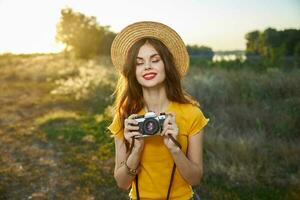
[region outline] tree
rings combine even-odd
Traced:
[[[65,44],[66,46],[65,51],[74,53],[76,57],[83,58],[87,59],[100,54],[100,52],[105,53],[109,52],[106,48],[110,49],[111,42],[114,35],[113,33],[109,31],[109,27],[107,26],[104,27],[99,25],[95,17],[88,17],[81,13],[75,12],[71,8],[66,8],[61,11],[61,17],[59,22],[57,26],[56,40]],[[108,37],[109,41],[105,41]]]
[[[214,55],[214,54],[213,50],[209,47],[205,46],[191,45],[187,45],[187,50],[190,56],[195,56],[204,58],[209,60],[213,60],[212,59]]]
[[[300,30],[291,29],[287,29],[283,31],[282,32],[283,43],[285,44],[286,55],[288,56],[291,56],[295,54],[297,44],[300,43]]]
[[[298,58],[300,58],[300,42],[299,42],[295,45],[294,56],[296,56]]]
[[[245,37],[246,41],[247,39],[246,48],[246,54],[249,55],[249,54],[252,55],[258,55],[259,53],[259,40],[260,32],[258,31],[253,31],[248,33],[247,33]]]
[[[106,32],[105,30],[105,34],[102,41],[100,50],[99,54],[104,55],[110,55],[110,51],[112,43],[116,35],[116,33],[112,32],[107,30]]]
[[[244,36],[247,41],[247,46],[246,51],[247,55],[259,55],[272,61],[275,62],[281,58],[279,57],[292,56],[295,54],[296,45],[300,42],[300,30],[292,29],[287,29],[282,31],[278,31],[273,28],[268,28],[262,32],[256,31],[249,32]]]

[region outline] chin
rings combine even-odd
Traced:
[[[140,84],[143,86],[141,87],[150,88],[157,88],[163,86],[163,83],[161,82],[158,83],[158,82],[154,83],[146,83]]]

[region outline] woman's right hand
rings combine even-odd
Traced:
[[[127,142],[131,145],[132,141],[132,138],[136,137],[134,136],[142,136],[142,134],[137,130],[139,129],[138,122],[133,118],[137,116],[137,114],[133,114],[128,117],[128,118],[124,120],[124,136]],[[139,138],[135,138],[134,145],[133,149],[140,151],[143,149],[144,143],[144,139],[141,137]]]

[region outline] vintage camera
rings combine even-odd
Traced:
[[[144,115],[135,117],[134,119],[138,122],[139,130],[138,130],[143,136],[141,137],[145,137],[155,135],[158,133],[161,133],[163,126],[164,121],[166,118],[166,114],[164,113],[160,113],[160,115],[158,116],[154,113],[156,112],[148,112]]]

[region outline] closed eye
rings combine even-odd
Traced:
[[[142,65],[144,62],[142,58],[137,58],[136,61],[136,65]]]

